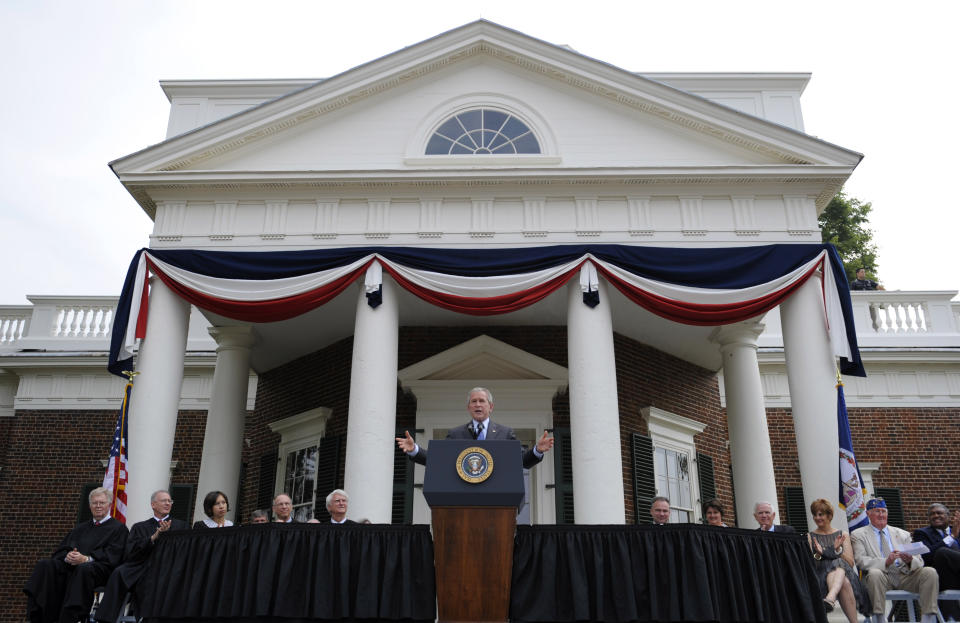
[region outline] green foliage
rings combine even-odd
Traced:
[[[849,197],[841,190],[830,202],[817,219],[821,229],[823,242],[833,243],[843,261],[848,281],[855,279],[856,270],[860,267],[866,268],[867,278],[879,282],[876,254],[877,248],[873,240],[873,232],[869,227],[869,214],[873,208],[870,202],[861,202],[858,198]]]

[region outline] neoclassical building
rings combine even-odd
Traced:
[[[283,490],[292,494],[300,518],[322,515],[326,492],[341,485],[350,493],[350,516],[380,522],[429,522],[420,490],[423,474],[395,450],[394,437],[407,429],[424,445],[465,420],[466,391],[489,386],[495,397],[494,418],[513,427],[527,444],[550,428],[558,445],[527,477],[523,522],[630,523],[644,521],[651,496],[668,494],[676,521],[700,521],[700,502],[717,495],[740,526],[752,526],[752,502],[769,499],[782,520],[805,526],[804,504],[837,490],[836,375],[843,367],[855,447],[870,488],[899,498],[906,523],[917,524],[929,498],[956,504],[956,494],[936,483],[917,485],[917,474],[936,469],[950,483],[959,474],[942,459],[960,440],[960,333],[951,291],[847,293],[834,255],[821,245],[817,216],[858,165],[861,155],[804,133],[800,101],[809,74],[640,74],[491,23],[479,20],[322,80],[162,81],[171,106],[166,140],[110,163],[133,202],[154,220],[149,249],[136,252],[120,300],[31,297],[32,306],[0,308],[0,514],[6,527],[24,518],[11,502],[27,491],[71,493],[41,510],[64,515],[22,552],[24,564],[70,524],[82,489],[101,474],[123,385],[105,366],[137,368],[130,420],[130,518],[146,518],[150,491],[174,484],[179,512],[199,516],[206,491],[226,491],[238,520]]]

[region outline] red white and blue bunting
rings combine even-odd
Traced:
[[[774,245],[702,249],[613,245],[571,245],[531,248],[456,249],[372,247],[272,252],[248,252],[140,249],[131,262],[114,322],[109,368],[115,374],[132,369],[135,341],[145,335],[148,275],[153,273],[185,301],[219,315],[248,322],[273,322],[295,317],[332,300],[361,276],[370,306],[379,305],[384,270],[400,286],[427,302],[455,312],[480,316],[510,313],[539,301],[577,277],[587,305],[597,305],[600,276],[634,303],[666,319],[685,324],[710,326],[728,324],[756,317],[779,305],[819,269],[823,270],[824,327],[843,373],[865,377],[856,341],[849,291],[837,251],[829,244]]]

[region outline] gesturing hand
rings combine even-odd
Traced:
[[[416,446],[414,439],[410,435],[409,431],[405,431],[405,436],[395,438],[399,449],[406,453],[412,452]]]

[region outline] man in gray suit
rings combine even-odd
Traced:
[[[512,440],[517,439],[512,428],[494,422],[489,418],[494,406],[492,393],[485,388],[477,387],[468,392],[467,410],[471,417],[471,421],[463,425],[451,429],[447,435],[447,439]],[[545,453],[553,447],[554,440],[545,430],[534,447],[526,450],[523,455],[523,468],[531,468],[542,460]],[[427,463],[427,450],[416,443],[406,430],[405,436],[396,438],[397,446],[408,455],[411,460],[423,465]]]
[[[864,576],[863,583],[870,595],[875,619],[878,623],[884,619],[886,590],[901,589],[919,593],[923,623],[934,623],[937,619],[937,598],[939,590],[938,576],[934,568],[924,567],[923,559],[918,555],[912,556],[902,551],[903,547],[911,542],[911,534],[902,529],[887,525],[887,510],[885,502],[881,497],[867,502],[867,513],[871,524],[853,531],[851,538],[855,561]]]

